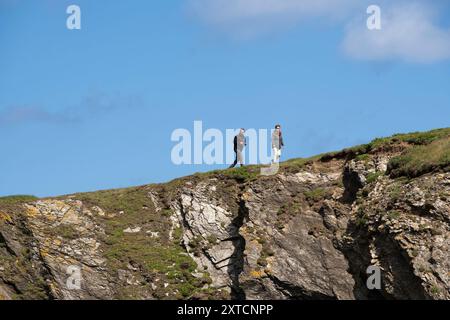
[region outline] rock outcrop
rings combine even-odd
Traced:
[[[278,173],[272,176],[259,176],[259,166],[196,175],[180,179],[167,184],[27,201],[10,198],[0,202],[0,298],[5,299],[247,299],[450,299],[450,172],[444,167],[411,177],[389,175],[389,164],[415,145],[394,139],[371,148],[352,149],[307,160],[294,160],[282,164]],[[366,284],[368,266],[378,267],[381,272],[381,289],[370,290]]]

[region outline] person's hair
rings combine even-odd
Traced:
[[[275,124],[275,129],[277,129],[281,127],[278,123],[276,126]]]

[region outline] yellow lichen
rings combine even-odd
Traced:
[[[40,213],[38,209],[36,207],[29,205],[25,205],[26,209],[27,209],[26,212],[27,216],[32,217],[34,217]]]
[[[262,270],[252,270],[251,272],[250,270],[250,275],[255,278],[260,278],[264,276],[265,274],[266,273]]]
[[[44,258],[48,256],[49,254],[49,253],[48,249],[44,248],[43,248],[39,250],[40,252],[41,257]]]
[[[52,293],[56,295],[58,291],[57,286],[54,282],[50,282],[49,287]]]
[[[249,193],[245,192],[242,194],[242,200],[248,200],[250,197]]]
[[[5,221],[11,223],[12,223],[12,218],[7,214],[0,211],[0,221]]]

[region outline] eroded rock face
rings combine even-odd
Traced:
[[[210,180],[191,187],[182,189],[176,201],[174,201],[172,207],[178,218],[178,223],[183,226],[184,230],[182,241],[188,252],[198,263],[202,267],[207,269],[213,280],[214,287],[233,287],[233,274],[238,274],[236,261],[242,253],[238,249],[241,240],[239,233],[240,226],[235,220],[238,214],[231,209],[224,199],[217,193],[216,180]]]
[[[246,184],[238,194],[236,201],[240,206],[233,208],[215,192],[217,181],[212,180],[197,186],[182,195],[182,206],[175,210],[185,217],[185,226],[189,230],[185,236],[187,244],[198,235],[204,239],[212,235],[219,240],[213,245],[206,245],[195,259],[207,265],[216,286],[227,284],[242,297],[250,299],[369,299],[373,298],[404,299],[449,299],[449,285],[448,281],[449,271],[449,179],[448,174],[433,174],[409,181],[393,180],[384,175],[389,156],[378,156],[352,161],[328,172],[326,167],[290,174],[282,174]],[[383,290],[369,291],[366,286],[368,266],[379,266],[382,271]],[[234,251],[232,246],[225,246],[223,241],[230,238],[235,239],[242,238]],[[215,265],[219,256],[225,263]],[[349,201],[349,194],[353,194],[353,200]],[[240,272],[236,282],[235,272]],[[219,223],[211,225],[213,219]],[[240,224],[232,223],[238,219]]]
[[[209,294],[217,298],[258,299],[450,299],[450,173],[432,173],[413,179],[391,179],[384,174],[391,155],[380,153],[350,160],[336,159],[312,162],[297,170],[282,170],[276,175],[241,181],[220,174],[196,178],[186,178],[173,186],[145,188],[126,197],[116,205],[109,207],[95,197],[86,199],[73,196],[57,199],[40,200],[20,205],[22,212],[18,215],[0,208],[0,298],[13,300],[19,293],[21,298],[82,299],[117,299],[125,295],[137,299],[152,299],[207,298]],[[369,290],[366,285],[368,266],[381,267],[382,290]],[[68,289],[69,270],[72,265],[81,268],[83,277],[80,290]],[[27,278],[33,280],[34,286],[28,286]],[[12,271],[23,270],[15,277]],[[155,261],[161,254],[165,259]]]
[[[363,215],[367,241],[371,254],[371,263],[381,267],[386,294],[395,298],[408,299],[422,299],[427,298],[449,299],[450,234],[449,229],[450,205],[449,201],[450,189],[448,172],[424,176],[412,180],[401,180],[393,181],[385,177],[381,177],[368,195],[366,201],[354,206],[352,213],[357,216]]]
[[[26,213],[29,217],[27,227],[34,237],[31,246],[32,253],[42,261],[51,277],[48,284],[52,297],[59,299],[107,299],[111,294],[105,270],[105,261],[99,248],[100,242],[99,237],[105,232],[91,217],[102,212],[100,211],[92,212],[83,206],[82,201],[70,200],[45,200],[25,205]],[[82,290],[70,290],[72,288],[82,284]]]
[[[265,298],[290,298],[307,299],[322,298],[351,299],[354,282],[351,275],[347,272],[348,266],[344,254],[335,248],[333,242],[336,238],[332,230],[327,228],[322,214],[309,205],[300,201],[292,203],[292,198],[301,197],[302,188],[295,184],[287,184],[283,176],[274,189],[265,190],[260,186],[250,187],[246,193],[246,204],[249,214],[249,223],[243,234],[247,244],[246,255],[255,258],[246,260],[244,271],[241,275],[241,284],[248,289],[248,298],[254,299]],[[274,221],[280,220],[281,215],[294,215],[287,221],[278,223],[274,225]],[[286,204],[286,212],[280,212],[279,201]],[[316,189],[323,185],[311,184],[309,188]],[[277,199],[280,195],[284,195],[284,199]],[[275,294],[268,294],[272,290]]]

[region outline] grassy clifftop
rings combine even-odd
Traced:
[[[93,252],[93,256],[100,255],[106,260],[107,278],[114,282],[114,297],[128,299],[142,298],[150,291],[153,298],[226,298],[226,293],[209,289],[211,274],[186,254],[186,249],[197,254],[203,248],[197,239],[190,241],[187,249],[182,241],[183,225],[175,226],[171,218],[174,214],[171,205],[182,187],[190,186],[215,178],[215,192],[225,197],[229,195],[235,196],[241,193],[244,187],[254,182],[264,185],[271,185],[270,179],[276,179],[276,176],[262,177],[260,173],[261,166],[247,166],[239,168],[211,171],[177,179],[168,183],[76,194],[46,199],[36,208],[36,197],[21,195],[0,198],[0,237],[0,262],[5,261],[0,273],[0,290],[2,282],[14,283],[16,292],[23,292],[12,298],[41,298],[49,295],[50,288],[37,274],[38,284],[35,288],[29,288],[29,277],[37,271],[30,269],[38,255],[29,249],[36,240],[34,236],[38,234],[43,242],[39,244],[41,255],[47,263],[59,258],[63,247],[78,247],[82,237],[95,239],[98,243],[98,251]],[[390,137],[375,139],[370,143],[305,159],[291,159],[280,164],[280,173],[295,173],[313,167],[317,171],[332,165],[342,166],[349,160],[356,159],[362,162],[378,154],[390,154],[387,171],[371,173],[367,176],[367,184],[373,182],[381,175],[387,175],[392,178],[405,177],[411,179],[431,172],[446,171],[450,170],[450,128],[396,135]],[[321,187],[312,189],[304,193],[304,198],[312,206],[327,195],[327,191]],[[283,229],[289,207],[280,206],[277,222]],[[71,213],[74,221],[60,221],[62,215],[57,214],[62,210]],[[27,202],[40,211],[39,215],[29,215]],[[238,201],[231,197],[227,202],[233,212],[240,209],[231,207]],[[210,245],[214,245],[218,239],[210,238]],[[19,244],[7,239],[21,239]],[[130,290],[130,284],[140,288]],[[292,208],[296,207],[295,197]],[[102,269],[94,269],[100,273]]]
[[[327,161],[340,158],[348,160],[355,158],[363,159],[368,155],[383,152],[391,152],[395,151],[400,154],[392,158],[389,163],[387,173],[393,177],[397,177],[404,176],[412,178],[437,170],[448,170],[450,165],[450,128],[443,128],[424,132],[417,132],[402,134],[396,134],[389,137],[377,138],[369,143],[348,148],[335,152],[331,152],[307,158],[296,158],[288,160],[280,164],[280,171],[295,171],[302,168],[305,164],[309,164],[318,161]],[[244,182],[255,179],[259,176],[261,165],[251,165],[243,167],[231,169],[217,170],[205,173],[198,173],[194,175],[173,180],[167,184],[168,187],[176,185],[187,179],[200,179],[212,177],[237,180],[239,182]],[[22,202],[32,201],[37,199],[36,197],[27,195],[0,197],[0,206],[11,205]]]

